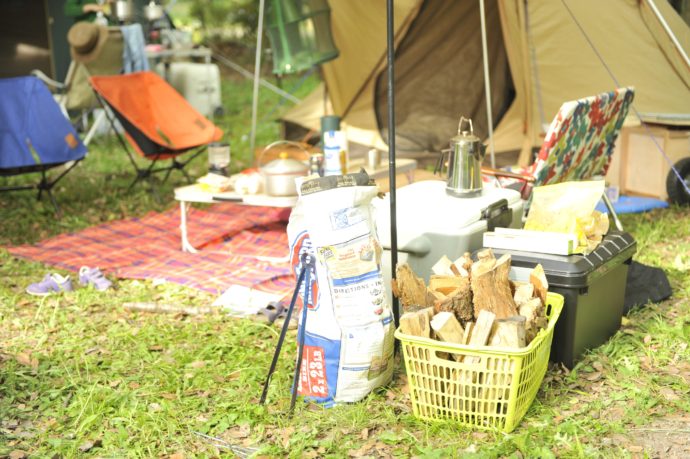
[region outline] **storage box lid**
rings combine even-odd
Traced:
[[[510,253],[512,258],[512,266],[532,268],[538,263],[542,264],[549,284],[553,286],[568,288],[581,288],[586,287],[595,279],[605,274],[619,265],[632,258],[636,251],[636,241],[628,232],[610,231],[596,249],[586,256],[577,254],[568,256],[494,249],[493,250],[497,258],[506,253]]]
[[[396,218],[398,234],[398,245],[402,251],[410,244],[414,245],[416,238],[428,233],[445,234],[456,234],[482,219],[484,210],[504,199],[509,207],[520,201],[520,194],[516,190],[500,188],[484,188],[479,196],[468,198],[455,197],[446,194],[446,181],[435,180],[418,182],[396,189]],[[386,194],[385,198],[373,200],[380,242],[386,247],[390,247],[390,195]]]

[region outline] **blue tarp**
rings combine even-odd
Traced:
[[[19,78],[0,79],[0,170],[36,167],[37,171],[43,167],[65,163],[69,161],[82,159],[87,154],[87,149],[79,139],[73,127],[63,113],[46,86],[37,77],[17,77]],[[32,148],[36,155],[32,154]]]

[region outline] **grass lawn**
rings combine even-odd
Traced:
[[[259,455],[301,457],[474,457],[690,457],[690,208],[674,208],[621,217],[625,226],[638,240],[638,261],[663,268],[670,277],[675,293],[670,300],[635,311],[626,318],[620,331],[607,343],[586,356],[572,371],[551,367],[533,405],[518,428],[511,434],[471,431],[452,423],[427,423],[416,420],[412,414],[401,362],[392,386],[379,390],[360,403],[328,409],[299,403],[293,419],[286,417],[295,351],[294,334],[289,337],[271,387],[266,408],[257,403],[279,330],[256,322],[215,315],[187,316],[131,312],[120,307],[125,301],[148,301],[206,307],[214,299],[210,294],[174,285],[125,280],[116,281],[119,289],[105,293],[83,288],[66,295],[38,298],[25,295],[24,288],[55,269],[11,257],[2,247],[34,242],[59,233],[174,206],[172,192],[179,175],[153,195],[140,186],[129,194],[125,191],[133,175],[125,156],[112,141],[98,140],[87,158],[58,186],[57,197],[65,216],[57,220],[48,201],[36,202],[34,194],[27,192],[0,195],[0,457],[213,457],[233,453],[218,449],[194,432],[212,435],[235,445],[256,448]],[[248,139],[251,102],[251,82],[234,78],[224,81],[224,101],[229,113],[218,123],[230,134],[235,169],[248,165]],[[258,146],[278,138],[277,124],[265,121],[259,130]],[[262,89],[261,113],[266,114],[274,107],[278,97]],[[196,159],[190,172],[196,177],[205,174],[205,157]],[[304,96],[317,80],[312,77],[296,95]],[[286,79],[284,86],[288,90],[298,79]]]

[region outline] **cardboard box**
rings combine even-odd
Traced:
[[[663,150],[673,164],[686,157],[690,157],[690,130],[653,125],[629,127],[622,129],[620,139],[619,172],[621,193],[626,194],[649,196],[664,200],[668,198],[666,187],[666,179],[671,167],[663,154],[659,151],[659,147]],[[613,180],[609,182],[614,185]]]

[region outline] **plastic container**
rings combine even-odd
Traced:
[[[538,263],[542,264],[549,286],[549,291],[561,294],[565,299],[564,310],[560,321],[555,330],[551,361],[563,363],[566,367],[571,368],[587,350],[597,347],[607,341],[620,327],[623,313],[628,267],[636,250],[636,243],[631,234],[612,230],[608,234],[594,251],[587,255],[570,255],[566,256],[507,250],[495,249],[494,253],[497,258],[505,253],[511,253],[511,278],[518,280],[526,280],[531,270]]]
[[[564,299],[560,294],[547,293],[547,315],[549,321],[546,329],[541,330],[528,346],[519,350],[493,347],[473,347],[443,342],[404,334],[398,328],[394,336],[401,341],[414,416],[426,420],[452,420],[473,428],[497,430],[511,432],[517,426],[535,398],[548,366],[549,355],[555,327],[563,307]],[[479,357],[478,361],[472,363],[455,361],[439,357],[439,353]]]

